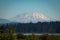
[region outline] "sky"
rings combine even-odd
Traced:
[[[40,12],[45,15],[51,18],[53,18],[60,21],[60,0],[0,0],[0,18],[9,19],[10,19],[16,16],[17,15],[28,13],[32,13],[33,11],[33,13],[38,12]]]

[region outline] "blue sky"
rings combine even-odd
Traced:
[[[0,18],[9,19],[16,16],[17,15],[25,13],[29,13],[36,12],[41,12],[45,15],[50,16],[48,17],[54,18],[58,20],[60,20],[60,0],[0,0]]]

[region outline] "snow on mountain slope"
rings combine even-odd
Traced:
[[[27,13],[23,14],[20,14],[13,18],[11,19],[17,22],[26,23],[32,22],[33,23],[39,22],[43,22],[47,21],[48,22],[54,19],[51,19],[41,13]]]

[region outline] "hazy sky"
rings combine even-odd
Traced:
[[[58,20],[60,20],[60,0],[0,0],[0,18],[4,18],[8,19],[16,16],[17,15],[24,13],[28,13],[37,12],[41,12],[45,15],[50,16],[48,17],[54,18]]]

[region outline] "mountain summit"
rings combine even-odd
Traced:
[[[27,23],[32,22],[32,23],[41,22],[47,22],[51,21],[51,19],[44,15],[40,13],[26,13],[18,15],[16,17],[12,18],[13,20],[19,22],[23,23]]]

